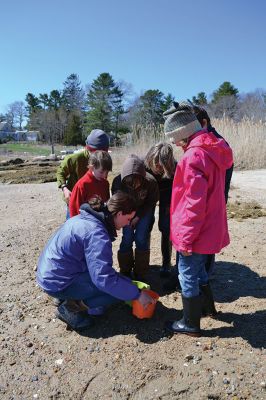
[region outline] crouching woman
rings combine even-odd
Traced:
[[[135,201],[129,194],[118,192],[109,199],[106,206],[97,195],[87,203],[81,206],[80,214],[66,221],[49,240],[38,261],[37,278],[38,285],[49,295],[62,301],[57,310],[57,317],[75,330],[80,330],[92,326],[92,319],[91,315],[102,314],[106,307],[121,300],[129,300],[138,299],[144,307],[154,301],[144,292],[139,290],[129,279],[114,270],[112,256],[112,242],[116,236],[116,231],[129,224],[135,214],[136,206]]]

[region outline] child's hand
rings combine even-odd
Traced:
[[[130,226],[133,228],[135,228],[137,224],[138,223],[140,218],[136,216],[137,217],[134,217],[131,221]]]
[[[184,256],[191,256],[192,254],[192,252],[184,251],[179,252]]]
[[[69,204],[70,197],[71,195],[71,191],[66,187],[64,187],[63,190],[64,197],[67,204]]]
[[[145,310],[149,304],[155,303],[155,299],[154,299],[150,296],[143,290],[142,290],[138,299],[138,300],[142,305]]]

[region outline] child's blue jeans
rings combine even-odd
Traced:
[[[192,253],[192,256],[184,256],[179,252],[179,261],[178,265],[179,275],[179,279],[182,291],[182,295],[187,298],[198,296],[200,292],[199,285],[206,285],[208,282],[208,275],[206,271],[205,266],[207,258],[207,254]]]
[[[103,306],[104,307],[122,301],[104,292],[99,290],[92,282],[90,276],[88,272],[85,272],[78,275],[77,276],[68,287],[63,290],[56,292],[47,292],[50,296],[64,300],[70,300],[68,299],[78,300],[82,300],[88,307],[94,308]]]
[[[128,226],[123,227],[123,233],[122,240],[120,245],[120,249],[121,253],[130,252],[132,248],[134,240],[137,250],[144,251],[149,250],[150,246],[150,234],[154,221],[154,212],[155,211],[151,210],[142,217],[140,219],[135,228]]]

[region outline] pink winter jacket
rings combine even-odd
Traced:
[[[185,251],[194,252],[202,254],[212,254],[217,253],[230,242],[228,231],[224,191],[225,179],[225,170],[232,166],[233,160],[232,151],[223,139],[217,139],[212,133],[202,130],[191,136],[185,150],[184,155],[179,162],[176,169],[173,185],[171,203],[171,238],[173,245],[177,251]]]

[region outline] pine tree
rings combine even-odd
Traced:
[[[89,131],[96,128],[102,129],[107,132],[115,130],[117,135],[118,128],[119,116],[124,112],[123,107],[123,93],[113,79],[109,73],[102,73],[92,82],[88,95],[88,103],[89,109],[86,116],[86,127]]]
[[[232,96],[237,99],[238,89],[233,86],[230,82],[226,81],[222,83],[217,90],[213,92],[213,101],[214,103],[218,101],[221,97],[228,96]]]
[[[173,97],[170,93],[164,97],[162,107],[162,112],[163,112],[170,108],[170,107],[174,100],[174,95]]]
[[[233,86],[229,81],[224,81],[217,90],[213,92],[213,98],[211,104],[211,108],[214,116],[218,118],[227,117],[234,118],[237,112],[238,104],[238,89]]]
[[[64,140],[64,144],[67,145],[76,145],[84,143],[83,142],[82,133],[82,129],[81,116],[76,113],[70,113],[68,119],[68,123],[65,131]]]
[[[164,97],[163,93],[159,90],[147,90],[140,98],[140,108],[141,122],[146,125],[152,124],[155,125],[159,124],[163,122],[163,115]]]
[[[193,96],[192,99],[192,103],[196,105],[207,105],[208,101],[207,103],[207,97],[205,93],[206,92],[200,92],[196,95],[198,96]]]
[[[62,101],[67,111],[77,111],[81,112],[84,110],[85,98],[85,93],[81,86],[81,83],[77,74],[72,74],[70,75],[69,75],[64,83],[64,87],[62,95]]]
[[[61,95],[60,91],[56,90],[52,90],[50,93],[49,100],[49,108],[51,109],[58,110],[63,104],[63,97]]]
[[[41,109],[39,98],[32,94],[33,93],[28,93],[25,99],[27,104],[26,109],[29,115],[33,112],[39,109]]]

